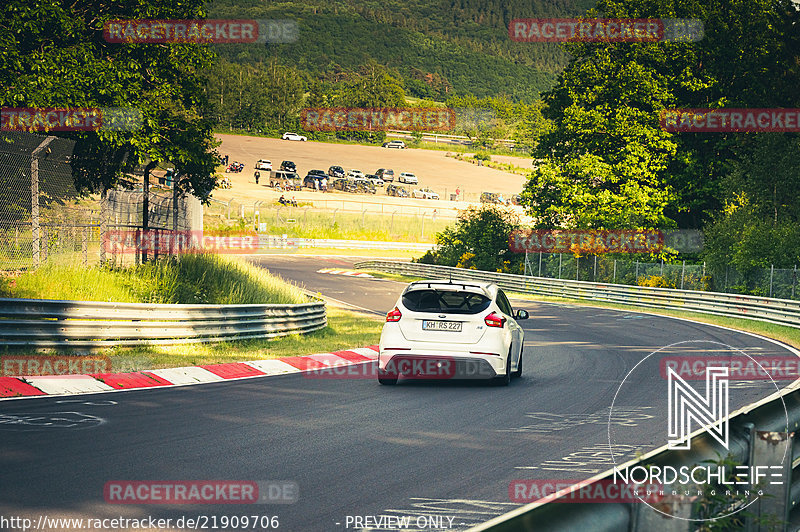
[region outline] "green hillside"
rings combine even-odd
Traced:
[[[558,72],[565,66],[567,57],[557,45],[549,43],[515,43],[508,38],[507,27],[512,18],[572,16],[584,13],[594,2],[590,0],[412,0],[361,1],[325,0],[272,1],[258,0],[212,0],[208,5],[208,18],[295,19],[300,25],[300,36],[296,43],[261,45],[218,45],[217,54],[234,63],[257,64],[275,59],[281,64],[299,69],[311,79],[337,80],[343,73],[353,71],[368,63],[384,65],[403,81],[406,94],[442,101],[455,94],[472,94],[478,97],[505,95],[514,100],[532,100],[552,85]]]

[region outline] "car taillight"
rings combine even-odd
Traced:
[[[387,313],[386,320],[388,322],[396,322],[400,320],[402,316],[402,315],[398,308],[396,306],[393,310]]]
[[[506,318],[501,316],[494,312],[492,312],[484,318],[485,324],[490,327],[495,327],[502,328],[506,322]]]

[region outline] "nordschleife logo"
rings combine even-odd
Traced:
[[[668,449],[689,450],[693,421],[703,428],[727,450],[729,446],[729,425],[728,421],[729,399],[728,367],[706,367],[705,395],[699,393],[672,369],[668,368]]]

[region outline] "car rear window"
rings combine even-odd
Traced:
[[[492,301],[482,294],[465,291],[426,289],[410,291],[403,295],[402,301],[404,306],[414,312],[436,312],[466,314],[476,314],[486,309]]]

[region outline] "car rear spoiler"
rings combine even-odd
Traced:
[[[449,280],[436,280],[432,281],[415,281],[409,284],[404,293],[416,286],[427,286],[427,288],[433,288],[437,285],[442,286],[459,286],[465,289],[470,288],[477,289],[487,295],[491,295],[485,286],[466,282]]]

